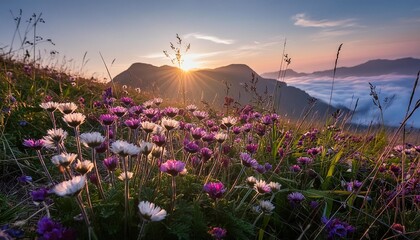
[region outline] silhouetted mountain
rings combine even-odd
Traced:
[[[409,75],[416,75],[420,68],[420,59],[410,58],[400,58],[402,59],[390,60],[380,59],[372,60],[365,62],[365,63],[350,67],[338,67],[336,70],[336,77],[364,76],[377,76],[390,74]],[[322,76],[326,76],[331,77],[333,74],[333,69],[320,71],[316,71],[312,73],[297,73],[290,69],[286,70],[286,78],[291,77],[298,77],[308,75]],[[277,78],[278,72],[271,72],[262,74],[262,76],[270,78]]]
[[[281,79],[283,75],[285,78],[292,77],[299,77],[309,75],[306,73],[301,73],[295,72],[295,71],[291,69],[287,69],[286,71],[282,70],[279,79]],[[276,72],[271,72],[263,73],[261,76],[265,78],[276,79],[279,77],[279,71],[274,71]]]
[[[115,77],[113,81],[123,84],[151,92],[156,96],[168,98],[175,98],[182,102],[182,96],[180,80],[182,76],[185,77],[186,87],[187,102],[199,104],[200,101],[204,101],[216,107],[222,107],[225,100],[225,96],[229,96],[242,105],[249,103],[255,100],[255,94],[252,94],[252,78],[254,81],[256,90],[262,98],[272,95],[276,86],[276,80],[263,78],[254,72],[251,68],[246,65],[240,64],[234,64],[214,69],[208,69],[193,71],[185,73],[174,67],[166,66],[157,67],[149,64],[139,63],[135,63]],[[299,118],[308,106],[308,101],[311,97],[305,92],[297,88],[288,86],[283,82],[278,82],[280,100],[278,112],[281,114],[286,114],[292,118]],[[319,116],[323,116],[328,106],[325,102],[318,101],[313,111],[319,111]],[[263,104],[267,104],[268,100],[265,100]]]

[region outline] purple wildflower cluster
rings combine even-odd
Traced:
[[[324,225],[325,223],[325,228],[324,228],[327,234],[327,238],[329,239],[346,238],[350,236],[355,230],[355,228],[347,223],[340,220],[336,218],[333,218],[329,219],[323,216],[321,220]]]
[[[53,221],[53,220],[47,217],[42,217],[38,222],[37,233],[38,233],[40,237],[38,238],[41,240],[70,240],[77,239],[76,236],[75,231],[71,229],[62,226],[61,223]]]

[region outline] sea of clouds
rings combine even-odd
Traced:
[[[372,98],[369,83],[375,86],[383,109],[385,125],[399,126],[405,116],[416,76],[396,75],[381,75],[383,76],[363,77],[352,77],[336,78],[334,83],[332,99],[332,105],[338,107],[344,107],[353,110],[357,99],[359,99],[357,109],[351,121],[356,124],[367,125],[380,121],[380,113],[377,106],[374,105]],[[309,75],[302,77],[286,78],[285,81],[288,85],[297,87],[305,91],[312,96],[327,103],[329,102],[331,92],[332,78]],[[418,109],[407,123],[407,126],[413,126],[420,129],[420,109]],[[418,86],[411,108],[415,105],[416,101],[420,99],[420,86]]]

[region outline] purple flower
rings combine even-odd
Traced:
[[[202,128],[194,128],[194,127],[190,129],[191,134],[194,139],[198,140],[202,138],[206,133]]]
[[[353,190],[353,189],[357,191],[362,185],[362,182],[358,181],[359,180],[356,180],[346,183],[346,189],[348,192],[352,192]]]
[[[264,115],[261,120],[261,122],[265,125],[269,125],[273,123],[271,116],[272,115]]]
[[[211,149],[204,147],[200,149],[200,153],[203,160],[205,162],[211,158],[213,154],[213,151]]]
[[[190,141],[186,140],[184,142],[184,150],[189,153],[194,153],[198,152],[200,148],[198,144],[197,145],[194,141]]]
[[[208,182],[208,183],[204,185],[203,189],[209,196],[211,198],[215,200],[216,199],[221,198],[226,189],[223,184],[224,183],[218,182]]]
[[[31,190],[31,194],[30,192],[33,201],[36,202],[43,202],[46,198],[48,195],[48,190],[45,188],[40,188],[40,189],[32,191]]]
[[[208,233],[215,239],[217,240],[221,240],[222,239],[226,236],[227,232],[225,229],[218,227],[212,227],[214,228],[210,229]]]
[[[309,157],[299,157],[297,160],[298,164],[303,165],[308,165],[312,163],[313,161],[313,159]]]
[[[179,109],[174,107],[168,107],[164,109],[164,114],[169,117],[172,118],[178,115],[179,111]]]
[[[139,115],[143,112],[143,106],[139,105],[135,106],[132,106],[129,110],[130,113],[138,116]]]
[[[118,117],[122,117],[123,116],[127,113],[127,109],[125,107],[119,106],[117,106],[112,108],[111,107],[110,112]]]
[[[15,239],[20,239],[24,237],[24,231],[21,230],[16,228],[10,228],[9,224],[7,224],[0,227],[0,239],[8,240]]]
[[[44,145],[44,140],[42,139],[25,139],[23,142],[23,146],[36,150],[41,150]]]
[[[181,173],[186,171],[185,165],[187,165],[184,162],[172,159],[170,160],[168,160],[160,166],[160,171],[161,171],[173,176],[176,176]]]
[[[254,168],[258,173],[263,174],[267,172],[267,171],[264,166],[264,165],[257,164]]]
[[[124,124],[131,129],[136,129],[140,126],[141,122],[140,119],[136,118],[130,118],[126,120],[125,119]]]
[[[347,223],[339,220],[340,219],[335,218],[327,219],[325,216],[321,218],[322,223],[326,225],[324,229],[327,233],[329,239],[345,238],[355,231],[355,228]]]
[[[24,127],[28,125],[28,122],[25,120],[19,120],[18,123],[19,126]]]
[[[264,136],[266,131],[266,126],[262,124],[256,124],[254,127],[254,129],[257,134],[257,135],[262,136]]]
[[[301,171],[301,167],[298,165],[293,165],[290,167],[290,171],[294,172],[295,173],[300,172]]]
[[[147,118],[151,119],[156,116],[159,112],[159,109],[151,108],[147,109],[145,109],[143,110],[143,114],[145,114]]]
[[[155,144],[160,147],[164,145],[165,145],[166,141],[166,136],[163,134],[159,134],[157,135],[153,135],[151,141]]]
[[[207,133],[203,135],[202,140],[206,142],[211,142],[215,140],[215,134],[213,133]]]
[[[258,162],[254,159],[252,159],[252,158],[249,154],[245,153],[241,153],[240,156],[242,165],[246,167],[250,167],[255,168],[258,164]]]
[[[251,154],[257,153],[256,152],[258,148],[258,144],[251,143],[246,145],[246,150]]]
[[[32,182],[32,177],[30,176],[23,175],[17,178],[17,179],[19,183],[25,184],[31,182]]]
[[[42,217],[38,222],[38,224],[37,233],[41,235],[48,234],[48,236],[57,234],[58,236],[59,237],[55,239],[59,239],[62,236],[59,234],[62,230],[62,227],[60,223],[55,222],[51,219],[47,217]],[[47,238],[49,239],[53,239],[55,238]]]
[[[300,204],[301,202],[305,200],[305,199],[304,195],[298,192],[295,192],[288,194],[287,198],[291,204],[292,206],[296,206]]]
[[[108,171],[115,171],[115,170],[118,166],[119,161],[118,157],[114,156],[110,156],[112,157],[105,158],[103,161],[104,164]]]
[[[215,126],[216,123],[212,120],[210,120],[212,119],[208,120],[207,119],[206,124],[208,128],[213,128],[211,127]]]
[[[240,134],[241,132],[241,127],[235,126],[232,128],[232,132],[236,135]]]
[[[132,98],[128,97],[121,97],[120,100],[124,105],[128,107],[129,106],[133,104],[134,102]]]
[[[311,148],[307,150],[307,154],[308,154],[314,157],[314,156],[318,154],[322,151],[322,147],[318,147],[314,148]]]
[[[100,114],[99,121],[104,125],[112,125],[117,118],[119,118],[115,115],[111,114],[102,114],[101,116]]]

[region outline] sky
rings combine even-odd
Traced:
[[[137,61],[159,66],[173,64],[162,52],[171,49],[169,43],[176,43],[176,33],[183,39],[183,49],[190,43],[190,50],[184,54],[184,67],[201,68],[213,68],[235,63],[247,64],[259,74],[278,70],[282,57],[283,49],[292,59],[289,67],[299,72],[309,72],[333,68],[338,46],[343,43],[338,64],[340,66],[353,66],[372,59],[395,59],[405,57],[413,57],[420,58],[420,0],[391,1],[375,0],[366,1],[358,0],[347,1],[327,0],[314,1],[310,0],[224,0],[202,1],[183,0],[169,1],[156,0],[150,1],[80,0],[65,1],[51,0],[3,0],[0,12],[0,53],[8,52],[11,46],[16,56],[23,53],[19,49],[21,38],[25,35],[26,23],[33,13],[41,16],[45,22],[37,24],[36,35],[46,39],[51,39],[55,46],[48,42],[39,42],[36,46],[36,52],[42,54],[42,64],[55,66],[77,74],[102,78],[107,77],[105,65],[101,59],[101,54],[113,77]],[[23,12],[19,33],[12,44],[13,34],[16,27],[14,17],[18,16],[21,8]],[[33,29],[29,28],[28,35],[28,41],[33,41]],[[59,54],[51,55],[51,50],[56,50]]]

